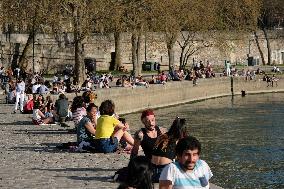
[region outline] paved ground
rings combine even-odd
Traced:
[[[127,154],[103,154],[81,153],[73,153],[57,150],[55,146],[63,142],[76,141],[75,134],[71,134],[65,129],[58,126],[36,126],[31,124],[31,115],[11,114],[13,107],[14,106],[3,104],[3,96],[0,95],[1,102],[0,107],[0,188],[71,188],[116,188],[118,184],[111,182],[111,177],[117,169],[127,165],[129,157]]]
[[[15,114],[10,114],[13,110],[13,105],[4,104],[4,96],[0,94],[0,184],[0,188],[6,189],[21,188],[26,188],[30,189],[35,188],[47,189],[54,188],[70,188],[74,189],[79,188],[117,188],[118,184],[113,182],[111,178],[116,170],[128,165],[129,155],[124,153],[120,154],[117,153],[111,154],[80,153],[61,151],[55,146],[65,142],[76,141],[76,135],[71,133],[66,129],[59,126],[37,126],[31,124],[31,115]],[[211,189],[220,189],[214,185],[211,185]],[[154,188],[159,188],[156,184]]]

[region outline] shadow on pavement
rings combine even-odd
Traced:
[[[73,151],[72,151],[68,149],[61,149],[57,147],[63,144],[61,143],[43,143],[38,146],[22,146],[14,147],[10,148],[10,151],[28,151],[39,152],[56,153],[78,153]]]
[[[72,171],[84,171],[82,172],[88,171],[92,171],[90,172],[97,171],[117,171],[117,169],[101,168],[32,168],[31,170],[47,171],[61,172]]]
[[[20,130],[14,130],[14,133],[12,134],[53,134],[51,135],[58,134],[75,134],[75,131],[72,129],[63,129],[47,130],[41,130],[43,129],[37,130],[30,130],[24,129],[26,130],[22,130],[18,129]]]

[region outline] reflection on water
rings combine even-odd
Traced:
[[[173,119],[177,116],[186,118],[190,127],[191,134],[199,139],[202,144],[202,152],[201,157],[209,163],[214,175],[211,182],[216,184],[225,188],[241,188],[245,189],[264,188],[274,189],[284,188],[284,93],[277,94],[271,94],[249,95],[242,97],[236,96],[233,100],[229,97],[208,100],[201,102],[160,109],[156,110],[157,121],[160,126],[169,127]],[[130,114],[125,116],[133,129],[131,130],[136,130],[142,125],[140,121],[140,113]]]

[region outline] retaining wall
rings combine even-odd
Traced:
[[[148,88],[143,87],[127,88],[116,87],[108,89],[99,89],[96,91],[98,98],[95,102],[98,106],[103,101],[107,99],[113,100],[116,106],[116,112],[120,114],[124,114],[139,111],[148,108],[155,108],[169,106],[198,100],[202,100],[216,97],[229,96],[231,95],[231,77],[219,77],[221,78],[203,79],[198,80],[198,84],[194,87],[192,81],[173,81],[169,82],[164,85],[158,84],[152,85]],[[233,78],[233,91],[235,95],[240,95],[242,90],[246,91],[246,94],[272,92],[284,92],[284,82],[281,80],[278,81],[278,86],[270,87],[272,86],[267,87],[267,83],[258,78],[254,80],[246,81],[245,78],[240,77],[236,78]],[[67,94],[67,96],[70,100],[74,98],[74,94]]]

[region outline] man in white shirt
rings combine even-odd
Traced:
[[[182,139],[177,143],[176,149],[177,161],[170,164],[165,167],[162,172],[160,176],[159,183],[159,188],[162,189],[209,189],[209,180],[213,175],[208,164],[204,161],[199,159],[201,149],[201,145],[195,137],[190,136]]]
[[[16,96],[15,109],[13,113],[16,113],[16,110],[18,109],[18,105],[20,101],[20,111],[23,112],[23,105],[25,93],[25,82],[21,80],[23,79],[19,78],[16,86]]]
[[[41,85],[36,82],[37,83],[33,84],[32,89],[32,93],[34,94],[38,94],[38,89]]]

